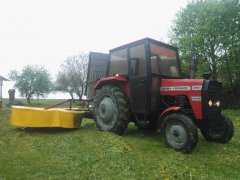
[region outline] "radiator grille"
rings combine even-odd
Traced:
[[[221,107],[222,106],[218,107],[215,105],[214,105],[211,107],[209,107],[208,103],[210,99],[213,102],[217,102],[215,101],[220,100],[221,103],[221,94],[222,84],[219,82],[215,81],[205,80],[203,85],[202,92],[202,93],[203,117],[206,120],[217,120],[221,118]]]

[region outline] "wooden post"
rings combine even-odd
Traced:
[[[2,109],[2,87],[3,81],[4,80],[0,79],[0,109]]]
[[[15,89],[10,89],[8,90],[9,98],[9,104],[12,105],[14,104],[15,100]]]

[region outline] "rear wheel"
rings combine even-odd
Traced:
[[[233,124],[226,116],[222,115],[220,120],[219,121],[209,122],[203,127],[201,129],[202,134],[204,138],[208,141],[220,143],[224,143],[223,144],[228,142],[232,139],[234,132],[234,128]]]
[[[94,111],[96,123],[99,130],[105,131],[109,131],[114,132],[120,135],[122,135],[127,128],[129,121],[128,122],[129,114],[129,105],[126,98],[124,94],[119,87],[114,86],[110,85],[106,85],[101,88],[97,93],[94,103]]]
[[[194,123],[188,116],[181,114],[171,114],[167,116],[166,116],[162,124],[162,133],[164,140],[166,146],[174,149],[183,153],[188,153],[192,151],[196,146],[198,142],[198,132],[196,127]]]

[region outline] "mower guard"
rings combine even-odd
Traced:
[[[53,109],[35,108],[31,107],[16,106],[12,106],[11,119],[11,124],[15,126],[26,127],[52,127],[73,128],[79,128],[81,124],[83,116],[84,116],[84,111],[72,111],[64,109],[57,108]]]

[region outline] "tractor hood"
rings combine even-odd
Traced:
[[[166,94],[166,92],[178,92],[179,95],[179,92],[184,94],[186,94],[182,92],[201,91],[202,90],[202,86],[204,79],[162,79],[160,90],[161,95],[162,94]]]

